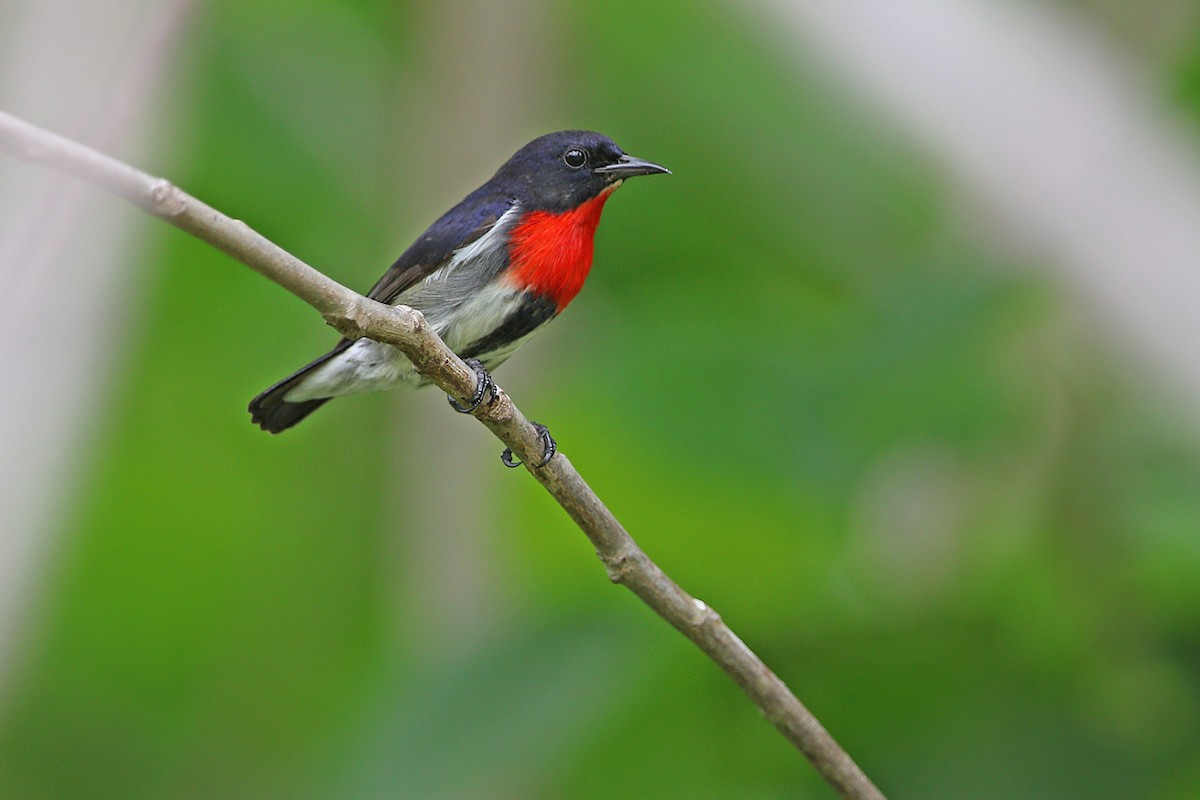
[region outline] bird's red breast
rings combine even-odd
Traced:
[[[568,211],[556,214],[542,211],[526,212],[510,234],[509,254],[511,266],[506,278],[517,288],[553,299],[560,313],[582,288],[592,264],[594,236],[605,202],[617,186],[613,185],[597,196]]]

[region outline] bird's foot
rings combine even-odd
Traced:
[[[447,396],[447,400],[453,409],[460,413],[470,413],[474,411],[483,403],[490,391],[493,401],[497,395],[497,387],[490,374],[480,361],[476,359],[468,359],[464,362],[475,371],[477,378],[475,391],[467,405],[460,404],[453,396]]]
[[[541,468],[547,465],[557,452],[557,444],[546,426],[535,422],[530,422],[538,431],[543,447],[543,459],[533,467]],[[522,462],[515,458],[511,448],[505,448],[500,457],[506,467],[513,468],[520,466]]]

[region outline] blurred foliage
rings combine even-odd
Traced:
[[[527,412],[549,423],[577,466],[652,556],[685,587],[712,604],[799,694],[883,788],[896,797],[1198,797],[1200,789],[1200,454],[1168,403],[1065,298],[1039,263],[1013,263],[974,234],[985,223],[924,159],[821,76],[787,69],[730,8],[673,0],[655,5],[591,1],[553,5],[562,126],[601,128],[633,153],[670,165],[675,175],[626,187],[608,207],[587,292],[518,361],[528,386],[497,376]],[[0,796],[16,798],[507,797],[824,797],[832,794],[719,671],[623,591],[610,588],[581,535],[532,480],[496,467],[449,493],[482,504],[503,595],[485,631],[464,647],[440,647],[413,632],[430,609],[394,590],[406,578],[406,541],[438,535],[438,520],[405,516],[397,492],[420,492],[429,454],[405,451],[402,419],[447,413],[436,401],[401,395],[342,399],[287,436],[271,439],[250,426],[243,405],[260,387],[323,349],[334,337],[296,300],[189,237],[151,225],[142,263],[150,301],[70,523],[39,637],[0,730]],[[170,81],[176,141],[149,167],[254,227],[336,278],[361,289],[442,209],[418,198],[466,194],[474,183],[434,190],[405,176],[424,156],[403,137],[422,109],[393,107],[430,79],[412,53],[425,36],[418,8],[361,0],[213,4],[206,9]],[[1193,87],[1196,58],[1173,56],[1163,85]],[[446,459],[493,459],[497,444],[477,429],[478,448]],[[496,166],[527,138],[523,130],[488,153]]]

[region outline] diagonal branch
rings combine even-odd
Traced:
[[[449,394],[464,401],[475,389],[475,374],[440,340],[419,312],[405,306],[386,306],[346,288],[284,251],[241,222],[228,217],[167,182],[75,142],[0,111],[0,147],[26,161],[57,169],[97,185],[221,250],[265,276],[315,308],[329,324],[348,337],[368,337],[397,347],[413,362],[419,372]],[[501,389],[493,402],[481,405],[474,415],[519,456],[533,475],[562,506],[592,542],[612,581],[626,586],[659,615],[683,633],[730,675],[767,717],[814,765],[820,774],[842,797],[857,800],[882,800],[883,795],[786,685],[736,636],[715,611],[680,588],[639,547],[561,452],[543,468],[531,467],[542,451],[538,432]]]

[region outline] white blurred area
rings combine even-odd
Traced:
[[[1152,365],[1162,384],[1181,389],[1186,406],[1195,409],[1200,390],[1200,155],[1146,75],[1102,36],[1094,21],[1045,3],[968,0],[755,0],[753,8],[764,35],[805,71],[815,62],[887,121],[902,128],[957,181],[965,196],[996,218],[987,234],[1059,268],[1064,282],[1090,308],[1108,346],[1125,347],[1134,360]]]
[[[28,614],[64,516],[70,513],[80,472],[87,465],[95,426],[104,416],[113,370],[130,333],[138,297],[131,253],[144,219],[123,204],[74,179],[23,164],[5,155],[0,160],[0,334],[4,391],[0,393],[0,696],[3,704],[5,679],[13,667],[15,644],[33,622]],[[156,87],[177,51],[173,46],[189,18],[189,3],[133,0],[81,3],[76,0],[8,0],[0,6],[0,109],[137,163],[156,127],[151,105]]]

